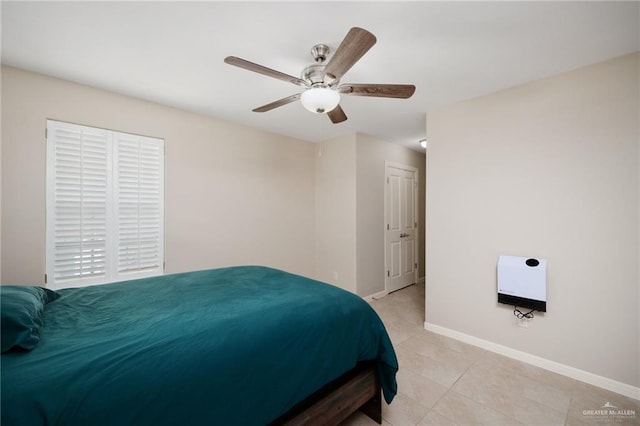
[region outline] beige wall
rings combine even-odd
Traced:
[[[418,168],[418,221],[419,225],[418,250],[418,278],[424,277],[424,234],[425,154],[363,134],[357,134],[356,156],[357,204],[357,293],[365,297],[385,290],[385,265],[384,252],[385,236],[384,209],[385,161],[393,162]]]
[[[43,284],[45,268],[44,250],[45,220],[45,126],[47,118],[163,138],[166,142],[166,269],[167,273],[238,264],[266,264],[327,281],[364,296],[384,290],[384,238],[382,230],[384,213],[384,161],[393,161],[418,167],[424,183],[424,155],[365,135],[349,135],[316,145],[260,131],[199,115],[4,66],[2,80],[2,202],[2,283]],[[424,275],[421,261],[419,276]]]
[[[314,274],[314,144],[256,130],[207,117],[4,66],[2,72],[2,283],[42,284],[45,271],[45,124],[47,118],[163,138],[166,144],[166,212],[166,272],[175,272],[238,264],[263,264],[310,276]]]
[[[454,105],[428,114],[427,197],[427,227],[426,322],[502,345],[636,387],[640,385],[639,320],[639,217],[638,55],[631,55]],[[548,313],[535,315],[528,328],[517,327],[510,307],[496,303],[496,262],[499,255],[537,256],[548,260]]]
[[[359,133],[323,142],[317,146],[316,172],[316,278],[338,285],[361,296],[369,296],[385,290],[384,223],[385,160],[419,168],[419,222],[424,224],[424,192],[425,158],[424,154]],[[424,276],[424,232],[421,228],[419,243],[419,277]]]
[[[356,152],[356,134],[321,142],[316,148],[316,185],[315,189],[316,209],[315,248],[315,273],[317,279],[334,284],[355,293],[356,289],[356,178],[355,170]]]

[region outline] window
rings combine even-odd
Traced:
[[[46,257],[47,282],[52,288],[73,287],[111,282],[163,274],[164,263],[164,140],[49,120],[47,124]]]

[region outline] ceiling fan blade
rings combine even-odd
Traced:
[[[309,85],[304,80],[260,65],[234,56],[229,56],[224,59],[225,63],[274,78],[295,84],[301,86],[306,87]]]
[[[337,124],[343,122],[347,120],[347,117],[339,104],[337,107],[327,113],[327,114],[332,122],[332,123]]]
[[[361,28],[352,27],[329,61],[325,69],[325,75],[333,79],[338,80],[377,42],[376,37],[371,33]]]
[[[290,96],[259,107],[252,110],[254,112],[266,112],[276,108],[290,103],[295,101],[299,99],[302,94],[298,93]]]
[[[392,84],[344,84],[339,86],[338,90],[341,94],[359,96],[361,96],[395,98],[407,99],[413,95],[416,89],[414,85]]]

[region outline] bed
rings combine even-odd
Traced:
[[[96,286],[53,291],[37,287],[2,286],[1,425],[155,425],[170,424],[251,425],[317,423],[336,423],[354,410],[361,408],[380,423],[380,395],[390,404],[397,390],[395,377],[398,367],[394,350],[382,322],[370,306],[358,296],[328,284],[267,267],[245,266],[184,273]],[[6,318],[12,312],[10,291],[34,293],[34,301],[16,303],[33,310],[27,316],[26,330],[20,330]]]

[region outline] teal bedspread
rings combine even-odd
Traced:
[[[263,425],[273,420],[319,388],[352,368],[361,360],[376,360],[377,372],[387,403],[392,400],[396,392],[397,359],[381,320],[369,305],[356,295],[327,284],[266,267],[248,266],[199,271],[90,287],[59,290],[60,298],[46,305],[40,343],[31,352],[9,352],[1,356],[1,425]]]

